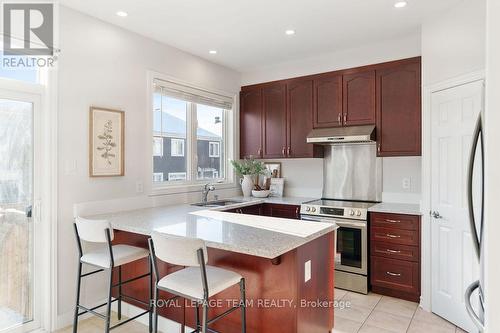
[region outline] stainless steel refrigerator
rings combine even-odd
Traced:
[[[484,251],[483,244],[484,200],[484,154],[482,116],[480,113],[474,130],[472,146],[469,159],[467,186],[467,191],[470,227],[471,227],[473,245],[480,264],[480,275],[479,279],[471,284],[465,291],[465,301],[466,309],[473,322],[481,333],[484,331],[484,306],[485,302],[484,287]],[[477,290],[480,298],[477,306],[473,307],[471,299],[473,294]]]

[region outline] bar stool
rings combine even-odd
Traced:
[[[152,298],[152,271],[151,262],[149,265],[149,272],[122,282],[121,266],[133,262],[137,260],[149,257],[149,251],[143,248],[127,245],[112,245],[112,241],[114,237],[113,231],[108,220],[91,220],[78,217],[75,218],[74,229],[78,246],[79,258],[76,303],[74,317],[73,333],[77,333],[78,317],[86,313],[90,313],[100,318],[105,320],[105,331],[106,333],[115,328],[148,313],[149,313],[149,331],[152,331],[152,310],[150,302]],[[107,302],[97,306],[90,308],[80,305],[80,290],[82,278],[105,270],[109,270],[109,287],[108,291]],[[118,303],[118,319],[121,320],[121,305],[122,299],[127,299],[132,300],[146,306],[148,310],[110,327],[111,319],[111,303],[117,301]],[[149,301],[145,302],[122,293],[122,285],[149,276]],[[83,253],[82,248],[82,240],[86,242],[99,243],[104,243],[108,245],[100,249]],[[82,274],[82,265],[85,264],[99,268],[96,270]],[[113,285],[113,269],[118,266],[118,283]],[[112,289],[118,286],[118,297],[112,300]],[[99,313],[94,310],[104,306],[107,306],[105,315]]]
[[[208,259],[206,246],[203,240],[199,239],[173,236],[154,232],[149,240],[149,244],[154,275],[155,276],[153,309],[154,315],[154,332],[157,332],[158,311],[157,313],[158,290],[165,291],[177,296],[172,298],[182,297],[196,302],[196,328],[193,332],[199,332],[206,333],[211,330],[207,326],[241,307],[241,332],[246,333],[245,281],[242,276],[229,270],[207,265]],[[240,304],[231,308],[211,319],[208,319],[208,298],[238,283],[240,290]],[[167,275],[160,279],[158,272],[157,258],[167,263],[187,267]],[[200,325],[199,308],[200,304],[202,308],[202,321]]]

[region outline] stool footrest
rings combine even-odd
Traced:
[[[147,310],[139,314],[124,321],[120,322],[117,324],[113,326],[109,327],[110,330],[116,328],[133,320],[137,319],[137,318],[146,314],[150,313],[150,310]]]
[[[123,281],[120,283],[119,283],[112,285],[113,288],[129,283],[140,279],[146,277],[150,276],[151,273],[147,273],[142,275],[141,275],[125,281]]]
[[[97,269],[99,270],[95,270],[81,275],[81,277],[85,277],[96,273],[104,271],[104,269]]]
[[[207,325],[209,325],[220,319],[237,310],[241,308],[243,306],[239,306],[237,307],[233,307],[220,314],[213,318],[207,321]]]
[[[125,300],[129,300],[134,301],[147,307],[152,308],[150,303],[145,302],[134,297],[123,294],[120,296]]]

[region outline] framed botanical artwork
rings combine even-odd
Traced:
[[[90,177],[99,177],[120,176],[124,176],[124,131],[125,125],[124,112],[122,111],[96,107],[90,107],[89,136],[89,173]]]

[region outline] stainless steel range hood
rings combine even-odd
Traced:
[[[320,144],[327,145],[347,143],[358,143],[371,142],[375,141],[375,125],[363,125],[361,126],[355,126],[332,128],[313,129],[307,136],[307,143]]]

